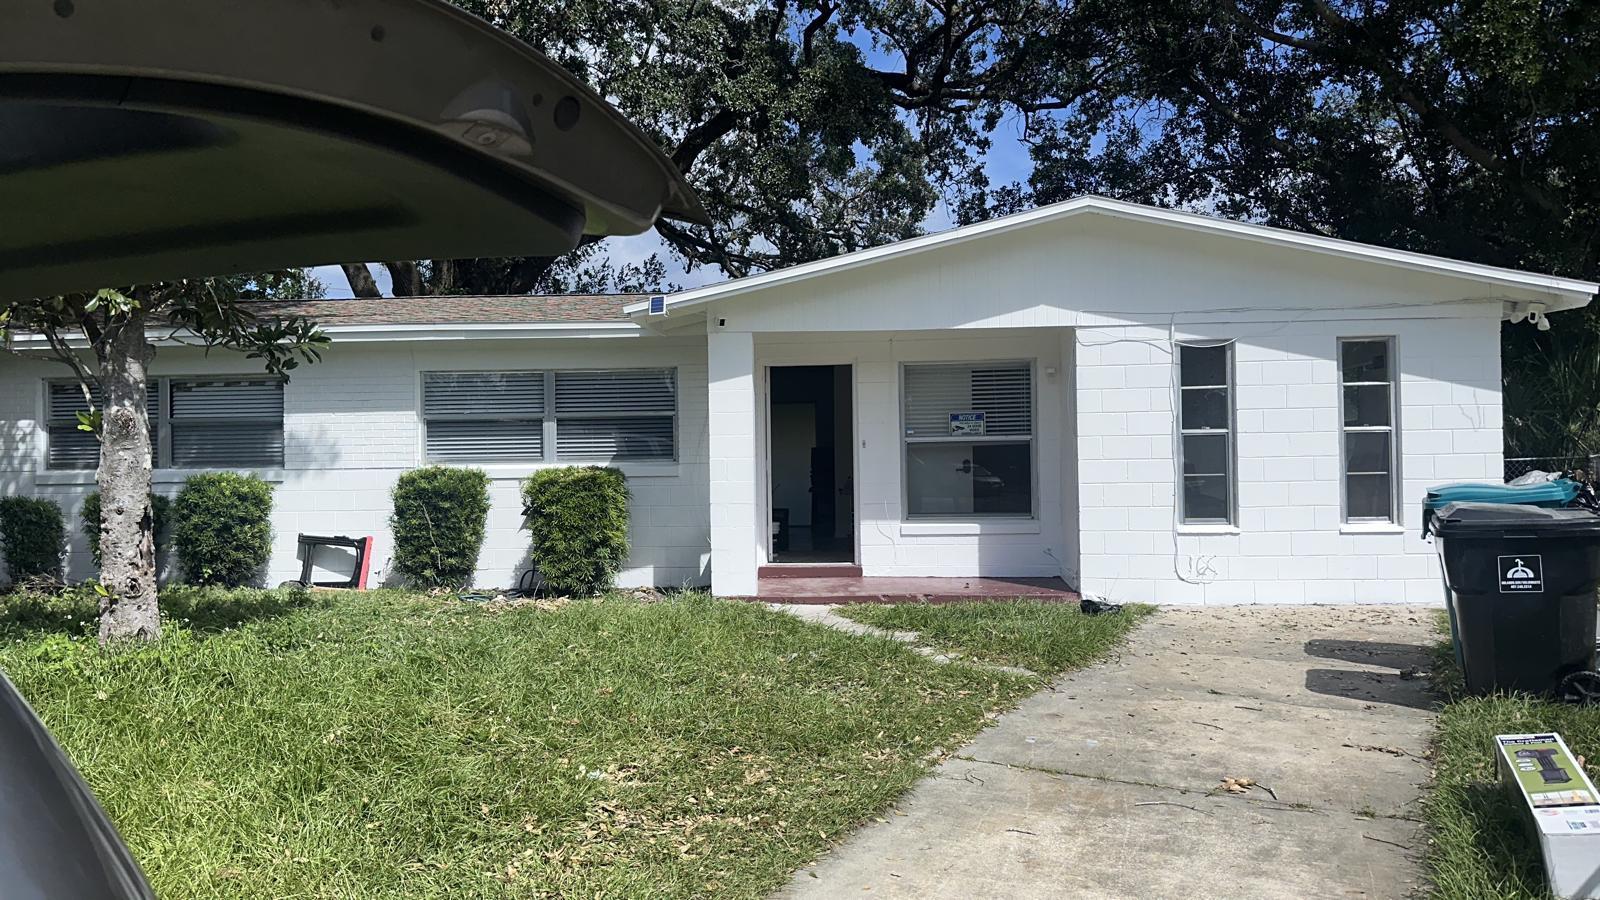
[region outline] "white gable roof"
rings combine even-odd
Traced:
[[[908,256],[980,238],[1083,215],[1100,215],[1162,227],[1185,229],[1421,272],[1459,277],[1502,288],[1539,291],[1550,295],[1549,312],[1585,306],[1600,289],[1597,283],[1468,262],[1186,212],[1147,206],[1088,195],[963,227],[693,289],[668,296],[664,305],[670,310],[689,308],[819,276]],[[648,301],[626,306],[629,316],[648,315]]]

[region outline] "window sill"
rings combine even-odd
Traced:
[[[926,536],[1024,534],[1036,534],[1041,532],[1040,521],[1031,519],[998,519],[987,521],[968,520],[960,521],[939,521],[935,520],[907,521],[900,524],[901,537]]]
[[[217,473],[221,472],[254,475],[269,483],[283,483],[287,476],[286,470],[281,467],[265,468],[241,468],[197,467],[199,468],[165,469],[155,470],[152,474],[152,484],[180,484],[193,475],[205,473]]]
[[[1242,533],[1239,526],[1227,524],[1178,524],[1175,528],[1176,533],[1182,535],[1237,535]]]
[[[1406,528],[1399,524],[1390,522],[1388,523],[1345,523],[1341,525],[1339,530],[1341,534],[1406,534]]]
[[[597,462],[556,462],[533,464],[494,464],[475,466],[485,471],[493,481],[516,481],[524,479],[538,470],[574,466],[606,466],[618,469],[626,478],[677,477],[681,474],[681,464],[676,462],[653,463],[645,462],[624,462],[609,464]],[[434,463],[423,463],[423,465],[434,465]]]
[[[273,483],[281,483],[286,480],[286,471],[281,468],[238,469],[232,468],[187,468],[183,469],[160,469],[152,471],[151,480],[152,485],[180,484],[195,474],[218,472],[235,472],[255,475],[265,481]],[[42,470],[35,473],[35,484],[43,486],[94,486],[97,482],[95,469],[79,470]]]

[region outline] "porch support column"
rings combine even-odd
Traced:
[[[708,338],[710,525],[712,592],[720,596],[756,596],[758,555],[764,531],[758,517],[757,490],[758,465],[755,432],[757,405],[753,336],[751,332],[729,332],[712,325]]]

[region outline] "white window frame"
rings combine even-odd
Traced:
[[[901,473],[900,482],[902,520],[908,522],[957,522],[1032,521],[1038,519],[1040,482],[1038,451],[1039,409],[1037,359],[1010,358],[973,360],[952,359],[903,361],[899,365],[898,397],[900,446],[899,451]],[[991,366],[1023,366],[1028,371],[1030,402],[1030,426],[1028,435],[940,436],[910,437],[906,435],[906,372],[909,368],[954,366],[976,368]],[[1030,482],[1028,513],[991,513],[913,514],[910,510],[909,465],[909,446],[919,443],[992,443],[1001,444],[1027,443],[1029,450]]]
[[[419,422],[419,436],[418,457],[422,465],[438,465],[475,467],[537,464],[549,461],[553,454],[554,431],[551,404],[553,393],[553,373],[547,370],[537,369],[451,369],[447,370],[426,370],[418,373],[416,414]],[[519,459],[511,458],[483,462],[456,460],[435,460],[428,456],[428,432],[430,421],[480,421],[495,418],[491,416],[477,416],[463,415],[443,417],[429,417],[427,410],[427,378],[431,375],[539,375],[542,386],[542,403],[540,417],[540,455],[536,458]]]
[[[677,464],[681,451],[681,408],[680,373],[677,365],[661,366],[623,366],[546,369],[468,369],[428,370],[419,372],[417,387],[417,414],[420,426],[418,457],[423,465],[488,466],[538,466],[558,464],[589,465],[644,466]],[[541,453],[537,458],[511,459],[480,463],[429,459],[427,452],[427,431],[430,419],[426,411],[426,379],[428,375],[494,375],[499,374],[540,374],[543,382],[543,400],[541,426]],[[639,416],[671,419],[673,452],[671,457],[606,459],[589,458],[563,459],[557,451],[558,421],[563,418],[570,420],[617,418],[616,412],[570,413],[561,416],[556,409],[556,379],[558,373],[597,372],[617,372],[621,371],[658,371],[668,373],[673,385],[673,407],[670,413],[662,411],[637,412]],[[470,421],[473,417],[463,416],[459,420]]]
[[[1237,487],[1237,398],[1235,368],[1235,341],[1177,341],[1173,364],[1174,383],[1176,388],[1174,420],[1178,437],[1175,449],[1176,499],[1179,523],[1184,526],[1235,526],[1238,520]],[[1225,472],[1219,473],[1197,473],[1197,477],[1213,477],[1220,474],[1227,480],[1226,517],[1191,518],[1186,510],[1185,436],[1223,435],[1226,447],[1224,456]],[[1186,391],[1208,391],[1221,389],[1226,393],[1227,428],[1187,428],[1183,422],[1183,399]],[[1225,355],[1225,383],[1218,385],[1184,385],[1182,374],[1182,351],[1184,347],[1205,348],[1222,347]]]
[[[274,380],[273,375],[233,374],[152,376],[148,379],[147,388],[154,399],[155,415],[150,422],[152,446],[152,469],[157,472],[180,471],[199,471],[234,468],[226,466],[175,466],[172,462],[172,418],[171,387],[174,382],[234,381],[263,381]],[[66,420],[50,418],[50,392],[53,384],[70,384],[77,390],[78,382],[73,379],[49,378],[43,380],[43,406],[41,420],[44,424],[45,447],[40,469],[53,473],[88,472],[94,468],[59,468],[50,466],[50,432],[53,427],[66,424]],[[276,464],[245,466],[249,470],[282,468],[284,460],[280,459]],[[286,412],[278,421],[279,428],[287,439]],[[285,379],[278,378],[281,385]]]
[[[276,422],[280,435],[279,446],[281,455],[275,462],[257,463],[242,467],[247,470],[277,469],[285,466],[287,451],[287,434],[286,379],[267,375],[220,374],[216,375],[186,375],[164,376],[160,378],[160,459],[164,461],[166,469],[195,470],[226,469],[233,467],[223,465],[177,466],[173,464],[172,424],[176,418],[173,414],[172,389],[175,383],[228,381],[259,382],[275,382],[279,385],[281,410]],[[271,424],[273,420],[266,417],[238,416],[214,421],[261,423]]]
[[[1338,384],[1339,457],[1340,511],[1342,524],[1354,525],[1400,524],[1401,498],[1399,403],[1400,387],[1397,338],[1393,335],[1339,337],[1336,342],[1335,361]],[[1352,517],[1349,512],[1349,466],[1346,436],[1351,433],[1389,433],[1389,493],[1390,514],[1385,517]],[[1351,426],[1346,424],[1346,387],[1383,385],[1388,387],[1389,424],[1385,426]],[[1382,382],[1349,382],[1345,380],[1343,351],[1347,343],[1382,343],[1386,346],[1389,380]],[[1375,475],[1380,473],[1353,473]]]

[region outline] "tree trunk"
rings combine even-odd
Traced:
[[[151,479],[151,434],[147,411],[147,366],[152,352],[145,335],[145,312],[135,309],[125,322],[99,346],[102,393],[101,453],[98,477],[102,511],[100,544],[102,553],[99,639],[102,644],[125,639],[152,640],[160,635],[155,563],[153,514],[149,502]]]
[[[419,297],[424,295],[423,283],[418,265],[414,262],[404,261],[382,263],[391,275],[392,296],[397,297]]]
[[[350,264],[341,264],[340,268],[345,275],[354,297],[359,298],[376,298],[381,297],[381,293],[371,272],[367,265],[363,263],[354,263]]]

